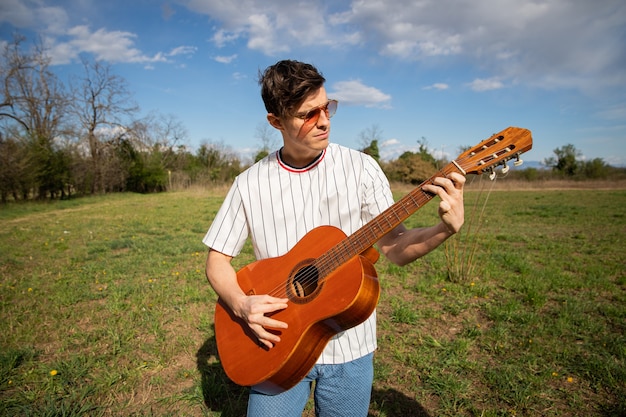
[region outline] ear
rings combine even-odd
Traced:
[[[267,115],[267,119],[270,125],[280,131],[284,129],[281,119],[276,116],[272,113],[268,113]]]

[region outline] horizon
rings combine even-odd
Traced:
[[[178,0],[159,2],[5,0],[0,6],[0,45],[5,45],[16,32],[25,36],[30,44],[41,38],[53,59],[51,68],[63,81],[82,72],[81,56],[110,64],[113,73],[125,79],[143,114],[172,115],[187,129],[185,145],[194,150],[203,142],[226,144],[241,155],[253,155],[261,146],[256,130],[267,121],[256,81],[258,71],[281,59],[295,59],[312,63],[324,74],[329,98],[339,99],[339,109],[333,119],[331,141],[359,149],[362,132],[375,126],[381,130],[380,153],[384,158],[419,149],[418,141],[425,138],[432,153],[452,160],[462,146],[472,145],[511,125],[530,129],[535,143],[526,156],[527,161],[545,161],[556,149],[572,143],[585,161],[600,158],[611,166],[626,167],[626,3],[619,0],[574,3],[567,0],[545,2],[505,0],[425,0],[421,2],[398,0],[383,4],[375,0],[296,2],[283,0],[265,4],[246,0],[218,1]]]

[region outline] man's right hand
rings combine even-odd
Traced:
[[[279,336],[267,329],[288,329],[287,323],[271,318],[268,314],[287,308],[288,298],[278,298],[267,295],[257,295],[247,296],[243,295],[239,300],[236,307],[232,309],[238,317],[245,321],[256,336],[260,343],[271,349],[277,343],[281,340]]]

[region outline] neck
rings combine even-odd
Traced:
[[[294,168],[305,168],[316,160],[322,155],[323,151],[313,151],[305,155],[292,155],[288,152],[286,152],[284,147],[279,150],[282,161],[286,164]]]

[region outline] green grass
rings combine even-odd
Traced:
[[[376,264],[383,290],[379,307],[379,349],[377,353],[370,416],[626,416],[626,192],[622,190],[492,191],[480,223],[474,224],[436,252],[402,269],[382,259]],[[185,192],[154,195],[115,195],[49,203],[18,204],[0,208],[0,415],[47,416],[118,416],[244,416],[247,391],[231,383],[221,370],[213,333],[212,313],[216,297],[206,282],[203,271],[206,251],[201,240],[224,196],[205,192]],[[427,225],[437,220],[435,202],[409,219],[409,226]],[[468,190],[466,199],[469,210],[484,196]],[[241,267],[253,259],[249,245],[236,265]]]

